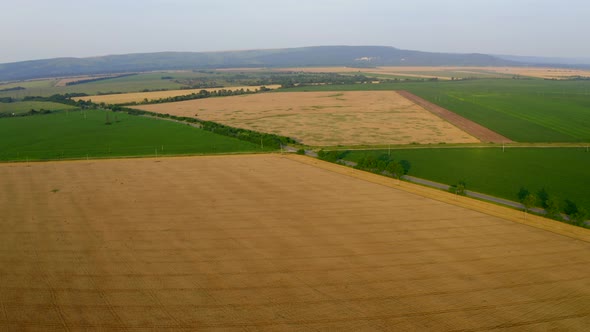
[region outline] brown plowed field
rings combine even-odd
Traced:
[[[590,247],[588,231],[529,217],[528,222],[557,226],[567,237],[499,217],[522,219],[520,213],[444,193],[407,184],[299,156],[262,155],[246,156],[58,162],[0,165],[2,188],[0,192],[0,330],[76,331],[197,330],[316,330],[477,331],[486,329],[584,331],[590,325]],[[490,211],[485,214],[468,208],[471,201],[478,210]]]
[[[407,91],[398,91],[399,94],[417,104],[436,115],[449,122],[473,136],[484,142],[501,143],[509,143],[513,141],[487,128],[461,116],[442,107],[430,102]]]
[[[319,146],[358,145],[428,143],[475,143],[480,141],[453,125],[428,111],[394,91],[352,91],[348,92],[289,92],[248,95],[219,98],[211,98],[172,103],[136,106],[136,108],[153,112],[173,114],[178,116],[195,117],[204,120],[213,121],[232,126],[291,137],[296,139],[307,145]]]

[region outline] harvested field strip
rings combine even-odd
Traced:
[[[0,329],[119,330],[149,329],[166,330],[319,330],[430,330],[435,326],[437,331],[480,330],[502,327],[583,331],[590,318],[590,269],[587,254],[590,244],[494,216],[506,213],[522,219],[519,213],[476,201],[474,206],[486,214],[467,208],[473,201],[438,192],[332,164],[300,156],[265,155],[241,156],[0,164],[0,175],[6,187],[0,194],[0,208],[3,212],[0,235]],[[575,228],[578,238],[583,239],[590,232]]]
[[[445,109],[411,93],[406,91],[398,91],[399,94],[410,100],[436,115],[449,122],[473,136],[484,142],[499,143],[509,143],[513,141],[493,131],[461,116],[455,113]]]
[[[227,90],[235,91],[240,89],[253,91],[261,88],[261,86],[238,86],[234,87],[212,88],[193,89],[172,90],[145,92],[103,95],[90,96],[74,98],[76,100],[83,100],[88,101],[90,100],[95,103],[99,103],[103,102],[109,104],[121,104],[137,102],[141,102],[145,100],[155,100],[189,95],[193,94],[198,94],[202,89],[210,92],[222,90],[222,89]],[[267,89],[275,89],[279,87],[279,85],[268,85]]]

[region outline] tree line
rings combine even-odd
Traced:
[[[166,118],[189,123],[197,123],[201,125],[201,129],[221,135],[235,138],[241,140],[257,144],[261,144],[264,147],[269,147],[274,149],[278,149],[285,145],[298,143],[297,141],[289,137],[274,134],[258,132],[252,130],[233,127],[210,121],[205,121],[195,118],[178,116],[167,114],[157,113],[141,110],[124,107],[120,105],[114,105],[109,108],[115,112],[125,112],[131,115],[145,115],[162,118]]]
[[[411,165],[410,161],[404,160],[397,161],[389,154],[383,154],[376,156],[371,154],[361,157],[354,167],[354,168],[378,174],[391,176],[400,179],[409,172]],[[351,152],[349,151],[328,151],[320,150],[318,153],[318,158],[325,161],[336,163],[343,163],[344,158]]]
[[[54,111],[48,110],[46,110],[42,108],[39,110],[31,109],[30,111],[26,112],[15,113],[7,112],[0,112],[0,118],[17,117],[21,117],[39,115],[43,115],[52,113]]]
[[[0,92],[5,92],[14,91],[25,90],[26,88],[20,86],[16,86],[16,87],[1,89],[0,88]]]
[[[83,93],[67,93],[65,94],[55,94],[51,96],[47,97],[33,96],[27,96],[23,98],[23,101],[42,101],[59,103],[73,106],[83,108],[83,109],[88,108],[95,108],[98,106],[90,101],[80,100],[74,100],[71,98],[85,96],[87,95]]]
[[[590,213],[583,207],[568,199],[562,201],[555,196],[548,193],[545,188],[540,189],[537,193],[532,193],[526,187],[521,187],[517,194],[518,200],[525,207],[525,212],[529,212],[535,207],[542,207],[545,211],[545,216],[555,220],[566,222],[574,225],[588,228],[589,226],[585,223],[590,216]]]
[[[85,79],[81,79],[76,81],[66,82],[65,85],[68,86],[78,85],[88,83],[100,81],[104,80],[113,79],[131,76],[138,75],[134,73],[131,74],[123,74],[115,76],[100,77]]]
[[[266,86],[262,86],[258,89],[252,90],[246,89],[245,91],[243,88],[238,90],[224,89],[215,90],[213,91],[201,90],[197,93],[193,93],[185,95],[155,99],[148,100],[146,97],[143,101],[137,102],[122,103],[117,105],[124,106],[129,106],[149,104],[157,104],[191,100],[208,98],[213,97],[236,96],[236,95],[253,94],[272,90],[265,87]]]

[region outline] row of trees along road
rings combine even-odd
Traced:
[[[546,211],[546,216],[553,219],[570,223],[578,226],[587,227],[586,221],[590,215],[586,209],[578,205],[574,202],[568,199],[561,201],[556,197],[550,194],[543,188],[536,193],[532,193],[527,189],[522,186],[517,194],[518,199],[525,206],[525,213],[530,211],[535,207],[541,207]]]

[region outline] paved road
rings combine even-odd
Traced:
[[[466,190],[466,196],[472,197],[491,202],[512,207],[519,209],[524,209],[524,205],[520,203],[492,196],[477,192],[471,191]],[[404,175],[403,179],[410,182],[419,184],[443,190],[447,191],[451,188],[449,185],[407,175]],[[356,166],[355,162],[344,160],[339,160],[343,164],[352,167]],[[546,213],[544,209],[537,208],[533,208],[532,211],[539,214],[544,214]]]
[[[508,200],[501,198],[496,197],[473,191],[466,190],[466,196],[467,196],[508,206],[513,207],[519,209],[524,209],[524,205],[518,202]],[[448,191],[451,187],[448,185],[428,180],[406,175],[404,179],[410,182],[416,183],[440,189]],[[540,214],[544,214],[546,213],[544,209],[536,208],[532,208],[531,211]]]

